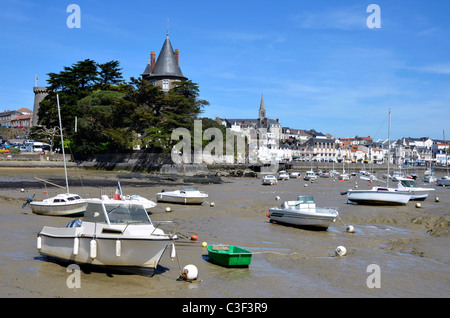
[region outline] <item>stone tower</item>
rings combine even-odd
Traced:
[[[33,114],[31,126],[35,126],[38,125],[38,115],[39,105],[42,100],[48,95],[48,92],[47,87],[38,87],[36,86],[32,88],[35,95],[34,102],[33,110]]]

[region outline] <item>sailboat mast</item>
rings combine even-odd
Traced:
[[[391,112],[389,109],[389,116],[388,133],[388,157],[387,174],[387,186],[389,186],[390,170],[389,172],[390,162],[390,139],[391,121]]]
[[[446,162],[447,176],[449,175],[449,166],[447,161],[448,153],[447,155],[448,149],[448,147],[446,147],[444,151],[446,160],[444,161]],[[445,136],[445,130],[443,130],[443,135],[445,147],[447,144]]]
[[[71,193],[69,191],[68,180],[66,164],[65,152],[64,147],[63,133],[61,117],[60,110],[59,100],[59,96],[58,94],[56,95],[57,99],[57,104],[59,120],[60,132],[61,138],[61,142],[63,157],[64,166],[66,185],[66,189],[67,193]]]

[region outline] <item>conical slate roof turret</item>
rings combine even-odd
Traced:
[[[162,78],[173,79],[185,80],[187,79],[183,74],[179,65],[177,57],[178,51],[174,51],[169,38],[169,34],[167,31],[167,36],[153,69],[151,67],[149,61],[144,72],[142,75],[144,78],[151,79],[164,79]]]

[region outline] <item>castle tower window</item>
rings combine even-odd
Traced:
[[[165,89],[169,89],[169,80],[163,80],[163,87],[161,88]]]

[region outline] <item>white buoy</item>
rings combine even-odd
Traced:
[[[25,189],[22,188],[20,191],[23,192],[25,192]]]
[[[416,205],[416,208],[421,208],[421,203],[416,203],[415,207]]]
[[[439,202],[439,197],[436,197],[435,200],[435,202]]]
[[[119,257],[121,256],[121,242],[120,240],[116,240],[116,256]]]
[[[176,252],[175,245],[173,242],[171,245],[171,254],[170,256],[173,260],[176,256]]]
[[[92,239],[90,242],[90,251],[89,255],[91,259],[95,259],[97,255],[97,243],[95,239]]]
[[[304,183],[304,187],[307,187],[309,185],[305,184]]]
[[[275,199],[277,200],[280,200],[280,197],[278,196],[277,195]]]
[[[214,201],[213,203],[212,201],[210,204],[211,207],[214,207],[215,205]]]
[[[42,247],[42,240],[40,236],[38,236],[37,239],[37,248],[39,251]]]
[[[347,252],[346,248],[343,246],[338,246],[335,250],[336,257],[337,256],[345,256]]]
[[[198,270],[196,266],[191,264],[189,264],[184,267],[181,273],[181,277],[184,279],[189,281],[197,279],[198,275]]]
[[[77,237],[74,238],[73,249],[73,255],[76,255],[74,256],[78,255],[79,249],[79,238]]]
[[[348,233],[354,233],[355,231],[354,226],[352,225],[347,226],[347,229],[346,229]]]
[[[167,212],[171,212],[172,211],[170,207],[166,207],[165,211]]]

